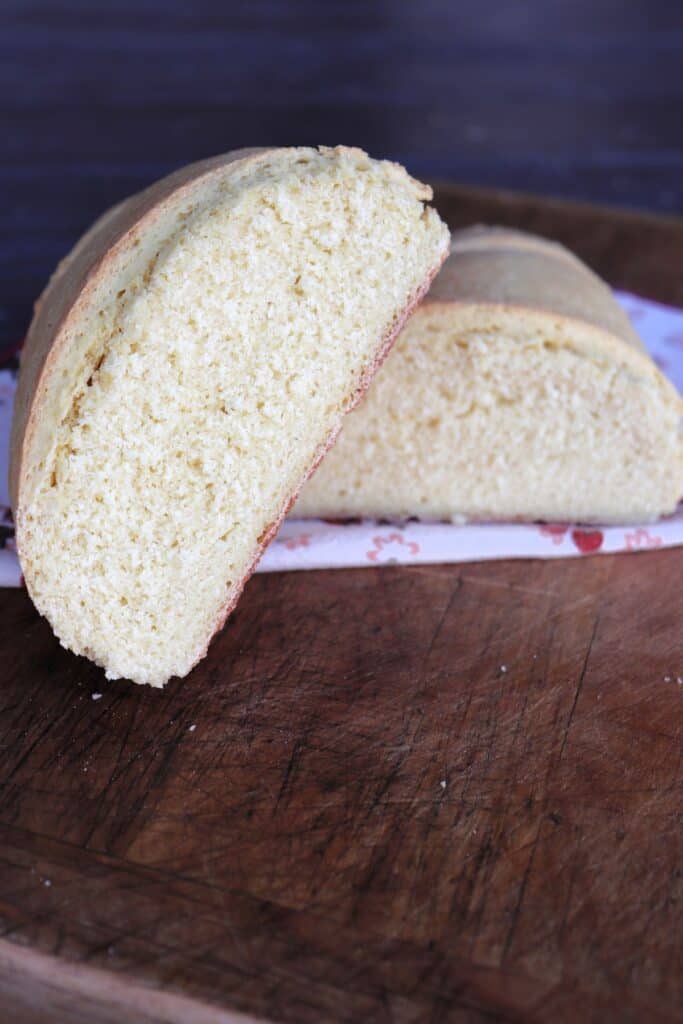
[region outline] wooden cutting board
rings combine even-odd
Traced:
[[[682,780],[683,642],[681,633],[683,550],[558,562],[511,562],[270,575],[253,578],[229,623],[192,676],[161,691],[105,681],[100,671],[61,649],[22,591],[0,592],[0,1020],[21,1024],[211,1022],[251,1019],[300,1022],[675,1021],[683,1011]],[[615,285],[683,306],[683,222],[445,185],[437,203],[453,227],[483,220],[520,226],[566,242]]]

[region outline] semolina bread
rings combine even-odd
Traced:
[[[673,511],[683,492],[682,398],[655,365],[607,286],[571,253],[558,244],[508,229],[477,228],[453,234],[450,256],[427,297],[400,336],[392,352],[358,409],[346,420],[338,442],[313,479],[304,488],[293,514],[303,516],[363,516],[471,520],[561,520],[609,523],[647,521]]]
[[[12,435],[11,488],[19,555],[29,594],[65,646],[104,667],[108,676],[161,686],[172,676],[184,676],[206,652],[210,640],[236,602],[245,581],[307,475],[333,441],[345,413],[360,396],[413,306],[423,295],[448,251],[448,231],[426,202],[432,193],[395,164],[375,161],[357,149],[339,148],[239,151],[185,168],[103,216],[59,267],[38,304],[23,353]]]

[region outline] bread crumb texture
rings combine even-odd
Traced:
[[[452,302],[425,302],[409,322],[358,409],[348,417],[334,449],[304,489],[292,515],[406,517],[442,520],[558,520],[609,523],[644,522],[673,511],[683,492],[683,443],[680,396],[646,355],[589,324],[539,311]]]
[[[431,193],[395,165],[373,161],[358,149],[276,149],[233,165],[190,188],[132,233],[69,316],[40,383],[44,408],[60,409],[46,433],[36,405],[36,438],[50,438],[25,447],[17,514],[18,542],[24,574],[33,600],[65,646],[103,666],[109,678],[124,677],[154,686],[187,673],[205,651],[257,556],[259,540],[282,512],[340,420],[397,321],[445,256],[449,235],[435,212],[422,204]]]

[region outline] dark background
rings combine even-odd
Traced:
[[[258,144],[354,144],[399,160],[423,178],[504,187],[675,212],[683,208],[683,2],[679,0],[419,0],[257,0],[235,3],[170,0],[0,0],[0,144],[2,148],[0,196],[0,346],[5,349],[24,334],[33,300],[53,268],[83,230],[105,207],[181,164],[234,147]]]

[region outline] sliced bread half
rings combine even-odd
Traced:
[[[104,666],[107,675],[157,685],[190,671],[235,603],[260,554],[308,474],[333,441],[343,417],[360,396],[406,318],[425,291],[448,251],[448,231],[426,203],[432,192],[392,163],[374,161],[358,149],[293,148],[235,152],[183,169],[103,216],[59,267],[38,304],[22,357],[12,437],[11,486],[20,560],[30,595],[65,647]]]
[[[674,509],[683,492],[682,398],[653,362],[609,288],[570,252],[558,244],[513,230],[478,228],[453,234],[451,255],[422,305],[408,324],[360,407],[347,419],[337,444],[303,492],[292,514],[308,516],[362,516],[489,520],[562,520],[613,523],[651,520]]]

